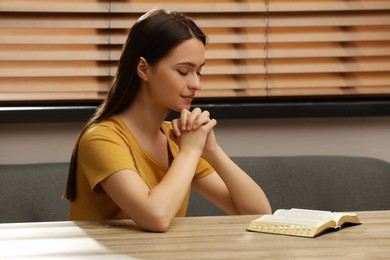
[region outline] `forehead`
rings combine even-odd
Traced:
[[[185,41],[181,43],[171,51],[169,55],[165,57],[162,61],[164,61],[170,63],[181,63],[190,62],[195,64],[199,66],[204,63],[204,59],[205,47],[203,43],[201,41],[196,38],[192,38],[190,39]]]

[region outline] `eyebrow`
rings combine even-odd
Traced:
[[[177,65],[184,65],[189,66],[195,68],[198,66],[194,63],[190,62],[181,62],[176,64]],[[205,62],[204,62],[198,67],[201,67],[205,65]]]

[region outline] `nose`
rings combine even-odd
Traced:
[[[191,78],[188,84],[188,86],[189,88],[196,91],[201,90],[201,86],[200,77],[198,74],[196,74],[192,77]]]

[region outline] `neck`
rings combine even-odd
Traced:
[[[156,136],[160,133],[160,128],[163,121],[167,115],[168,109],[160,107],[156,107],[153,103],[147,101],[147,99],[137,98],[131,106],[127,109],[121,113],[119,115],[129,128],[133,132],[137,132],[145,134],[151,137]]]

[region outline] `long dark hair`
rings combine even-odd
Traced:
[[[102,121],[113,115],[120,113],[131,105],[136,97],[141,85],[140,79],[137,73],[137,66],[141,57],[145,59],[151,67],[155,65],[166,56],[176,47],[184,41],[195,37],[206,45],[206,36],[198,26],[188,17],[178,12],[162,10],[152,10],[143,15],[132,27],[122,51],[117,70],[117,72],[107,97],[97,109],[95,113],[88,122],[81,133],[79,138],[75,145],[71,158],[66,190],[63,197],[73,202],[76,198],[76,178],[77,168],[78,146],[81,137],[86,130],[93,125]]]

